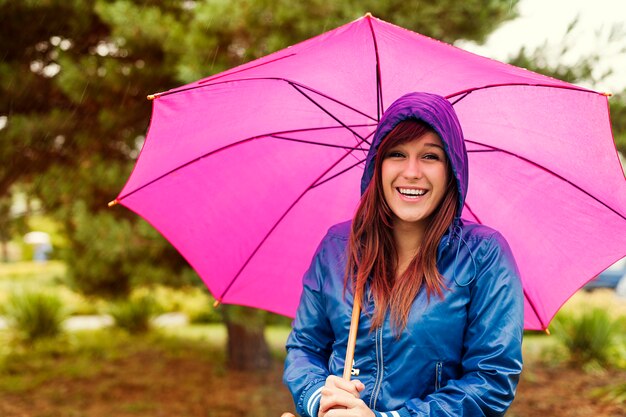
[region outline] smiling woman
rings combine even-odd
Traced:
[[[309,417],[503,416],[512,401],[521,370],[521,344],[523,324],[523,296],[517,268],[508,245],[502,236],[493,229],[461,219],[468,181],[468,160],[461,128],[452,105],[442,96],[424,93],[411,93],[400,98],[388,108],[378,124],[368,155],[362,181],[362,197],[353,220],[332,227],[320,245],[310,268],[304,276],[304,288],[292,332],[288,340],[284,381],[291,391],[299,414]],[[353,361],[346,354],[353,310],[360,316]],[[341,372],[359,377],[353,380],[339,379]]]

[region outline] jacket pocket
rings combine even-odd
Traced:
[[[443,364],[442,362],[438,362],[436,363],[435,372],[435,391],[439,390],[441,388],[442,380],[442,372]]]

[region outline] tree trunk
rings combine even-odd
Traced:
[[[265,324],[265,312],[248,308],[232,306],[224,306],[224,321],[226,325],[228,338],[227,345],[227,366],[229,369],[242,371],[261,371],[269,369],[272,363],[272,359],[270,353],[264,334]]]
[[[226,324],[228,333],[227,360],[227,365],[229,369],[244,371],[260,371],[269,369],[271,365],[271,358],[267,344],[264,335],[264,325],[262,328],[252,329],[247,326],[231,322]]]
[[[0,240],[1,254],[1,258],[2,262],[7,262],[9,261],[8,242],[3,236]]]

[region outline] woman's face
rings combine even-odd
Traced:
[[[448,181],[446,156],[441,139],[435,132],[428,132],[420,137],[392,147],[383,157],[381,176],[385,200],[394,214],[394,226],[416,226],[422,228],[426,226],[426,221],[439,205],[445,195]]]

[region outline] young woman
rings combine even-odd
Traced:
[[[464,221],[460,219],[468,184],[468,159],[460,125],[451,104],[439,95],[412,93],[402,97],[391,105],[379,123],[367,159],[361,186],[362,197],[353,221],[332,226],[323,240],[303,281],[304,288],[292,333],[288,339],[284,381],[292,393],[298,414],[308,417],[502,416],[512,401],[522,366],[523,296],[515,262],[506,241],[499,233],[485,226]],[[344,364],[354,293],[361,294],[362,309],[353,364]],[[340,379],[344,366],[352,367],[353,381]]]

